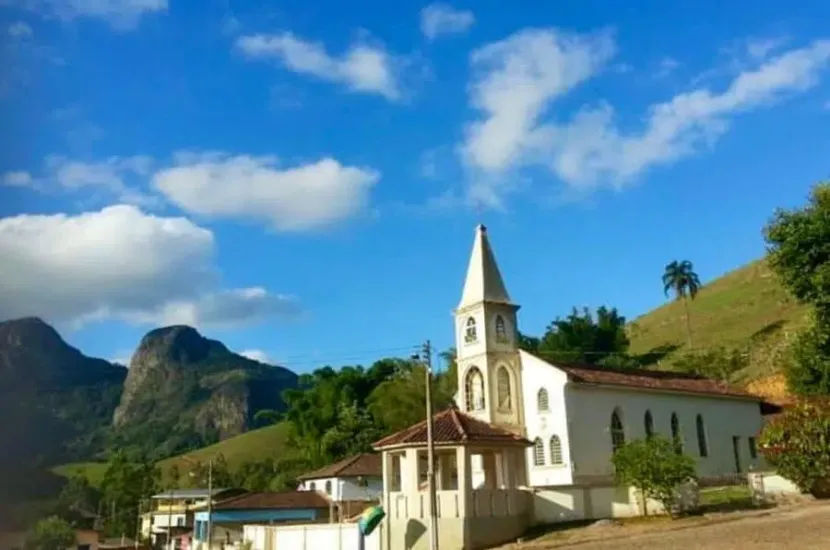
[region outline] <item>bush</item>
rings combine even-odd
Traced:
[[[810,324],[800,331],[798,335],[789,347],[790,357],[785,372],[789,387],[794,393],[806,396],[815,395],[830,395],[830,315],[823,311],[818,310],[813,312]]]
[[[64,550],[69,547],[74,545],[76,540],[75,532],[68,522],[56,516],[53,516],[39,521],[26,536],[26,545],[27,550]]]
[[[632,486],[639,490],[643,499],[643,513],[647,516],[647,501],[650,497],[660,502],[668,514],[674,513],[677,497],[677,488],[682,484],[696,479],[695,462],[691,457],[682,453],[678,454],[671,440],[655,435],[643,440],[634,440],[624,445],[614,453],[612,460],[615,470],[615,476],[618,483],[625,486]]]
[[[760,440],[760,450],[767,461],[776,468],[779,474],[795,483],[803,492],[826,497],[830,496],[830,398],[822,397],[804,400],[771,421],[763,430]]]

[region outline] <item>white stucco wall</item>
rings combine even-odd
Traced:
[[[572,484],[571,459],[572,454],[568,426],[568,413],[566,409],[565,388],[567,377],[564,372],[554,368],[549,364],[530,354],[522,351],[520,355],[522,365],[524,414],[528,439],[534,441],[538,436],[544,444],[545,452],[545,466],[534,465],[534,447],[529,447],[526,452],[529,482],[530,486],[567,485]],[[553,435],[557,435],[561,441],[563,463],[559,465],[551,465],[550,440]],[[537,396],[541,388],[547,389],[548,394],[549,412],[540,412],[537,407]]]
[[[739,436],[738,447],[743,473],[764,466],[760,455],[750,459],[748,438],[757,437],[763,422],[759,405],[756,401],[687,394],[576,385],[568,384],[565,388],[566,406],[570,420],[570,443],[574,465],[574,477],[612,475],[610,458],[612,451],[610,424],[611,414],[616,408],[620,411],[626,440],[646,437],[644,419],[647,409],[652,413],[655,433],[671,438],[671,414],[676,413],[678,417],[686,454],[696,459],[700,477],[712,477],[735,474],[736,468],[733,450],[733,436]],[[696,425],[697,413],[703,417],[708,446],[708,457],[701,457],[699,453]]]
[[[314,490],[325,494],[327,482],[331,484],[331,492],[329,496],[335,501],[354,500],[372,500],[379,499],[382,494],[382,477],[369,477],[365,478],[367,485],[364,487],[358,484],[356,478],[350,477],[335,477],[310,480],[305,480],[299,485],[298,490],[303,491],[312,490],[312,484],[314,484]]]

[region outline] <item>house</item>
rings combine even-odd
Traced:
[[[300,476],[298,490],[303,491],[317,491],[322,492],[335,502],[350,501],[362,501],[366,502],[377,501],[382,493],[382,473],[381,456],[376,453],[362,453]]]
[[[224,499],[244,493],[244,489],[230,489],[216,488],[211,491],[201,488],[194,489],[175,489],[163,492],[152,496],[149,504],[150,510],[141,515],[141,534],[143,539],[149,539],[154,546],[166,545],[167,537],[171,534],[175,537],[192,530],[194,523],[194,515],[196,511],[207,507],[209,494],[214,503]]]
[[[210,548],[222,548],[236,543],[242,540],[244,525],[314,523],[329,522],[333,515],[334,503],[316,491],[286,491],[284,492],[263,492],[242,494],[217,503],[212,507],[211,518]],[[207,548],[208,530],[208,511],[203,509],[194,514],[194,540]]]
[[[559,521],[638,515],[642,509],[633,490],[615,485],[611,458],[614,450],[630,440],[657,433],[673,439],[681,450],[694,458],[698,472],[704,479],[740,474],[763,465],[754,441],[766,413],[775,410],[758,397],[724,383],[693,376],[660,371],[612,369],[560,363],[518,349],[518,305],[511,300],[500,273],[484,226],[478,226],[460,301],[454,315],[458,380],[457,408],[433,416],[437,495],[432,503],[426,490],[427,438],[426,420],[374,443],[375,450],[382,453],[383,503],[387,513],[382,548],[428,549],[430,515],[433,510],[441,547],[477,549],[516,539],[529,525]],[[652,511],[660,504],[648,502]]]

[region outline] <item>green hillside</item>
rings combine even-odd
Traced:
[[[198,461],[206,463],[211,456],[223,455],[232,470],[249,461],[260,460],[267,457],[282,454],[287,436],[287,425],[280,423],[274,425],[250,431],[207,447],[164,460],[158,463],[164,475],[173,464],[178,464],[182,472],[192,469],[192,461]],[[65,477],[81,474],[87,477],[93,486],[100,486],[106,467],[105,463],[87,462],[79,462],[62,465],[52,469],[55,474]]]
[[[704,286],[689,307],[695,348],[704,348],[717,346],[734,347],[749,346],[750,365],[740,378],[745,381],[776,373],[780,365],[777,357],[795,330],[805,322],[806,308],[793,300],[780,285],[764,260],[759,260],[724,275]],[[682,351],[687,345],[683,302],[672,301],[634,320],[629,327],[632,353],[639,354],[661,349]],[[664,366],[669,354],[660,361]]]

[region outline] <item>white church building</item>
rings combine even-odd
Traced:
[[[548,361],[518,349],[518,305],[512,302],[500,273],[484,226],[477,227],[461,300],[455,311],[458,377],[457,410],[445,411],[434,416],[437,499],[431,506],[426,488],[426,421],[376,442],[375,449],[382,453],[385,519],[381,546],[387,550],[429,548],[427,520],[434,506],[441,549],[475,549],[516,539],[529,525],[569,520],[638,515],[642,509],[632,489],[615,487],[611,459],[614,449],[631,440],[657,434],[676,439],[681,450],[695,459],[700,478],[713,478],[743,473],[761,466],[755,439],[762,426],[765,404],[758,397],[716,381],[671,372],[613,369]]]

